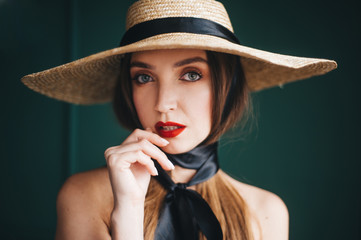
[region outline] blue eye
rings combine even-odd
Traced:
[[[190,81],[197,81],[201,79],[202,77],[203,76],[199,73],[192,71],[194,72],[187,72],[187,73],[183,75],[181,79],[183,80]]]
[[[148,75],[144,74],[138,74],[140,75],[136,75],[134,78],[135,81],[140,84],[143,84],[153,81],[152,77]]]

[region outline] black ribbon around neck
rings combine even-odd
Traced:
[[[206,181],[215,175],[219,168],[217,157],[217,143],[198,147],[186,153],[173,155],[167,154],[168,157],[174,164],[188,168],[197,169],[197,171],[193,178],[187,183],[174,183],[169,175],[161,168],[159,164],[155,161],[159,174],[156,178],[160,183],[168,192],[165,197],[155,234],[155,240],[199,240],[199,230],[206,236],[207,240],[219,240],[223,239],[223,235],[220,224],[209,205],[200,194],[193,190],[187,189],[187,187]]]
[[[233,32],[228,29],[220,24],[210,20],[201,18],[187,17],[169,17],[167,18],[161,18],[143,22],[135,25],[127,30],[123,37],[121,41],[120,46],[124,46],[150,37],[162,34],[171,33],[193,33],[198,34],[209,35],[219,37],[227,40],[231,42],[239,44],[240,43],[238,39]]]

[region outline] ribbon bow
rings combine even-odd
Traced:
[[[156,163],[159,174],[156,178],[168,192],[165,197],[164,204],[158,222],[157,228],[155,234],[155,240],[199,240],[199,230],[205,235],[208,240],[219,240],[223,239],[222,231],[218,221],[212,210],[200,194],[193,190],[186,188],[210,179],[218,170],[217,151],[217,143],[211,145],[198,147],[187,153],[173,155],[167,154],[169,159],[175,164],[189,168],[198,168],[197,172],[190,182],[186,183],[174,183],[168,174]]]

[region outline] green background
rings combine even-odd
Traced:
[[[270,51],[293,55],[334,59],[340,64],[338,69],[326,75],[303,81],[253,94],[256,118],[252,134],[240,135],[235,130],[232,137],[223,139],[220,154],[223,169],[241,180],[276,193],[286,202],[290,213],[290,239],[360,239],[361,192],[360,135],[360,65],[361,21],[357,1],[344,0],[335,2],[320,0],[286,1],[277,0],[243,1],[224,1],[237,35],[244,45]],[[103,152],[107,147],[120,144],[128,132],[119,127],[109,105],[87,106],[74,106],[36,94],[21,84],[20,79],[24,75],[46,69],[103,50],[117,46],[124,30],[125,11],[132,1],[50,0],[0,0],[0,29],[1,131],[1,162],[0,235],[2,239],[52,239],[55,233],[56,219],[55,201],[58,190],[69,175],[104,165]]]

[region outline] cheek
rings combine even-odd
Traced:
[[[207,127],[208,134],[210,131],[211,125],[212,119],[211,121],[212,115],[212,96],[211,92],[208,93],[203,95],[202,99],[204,99],[204,101],[200,102],[199,107],[199,113],[201,118],[202,116],[202,120],[203,124]]]
[[[212,92],[210,86],[206,85],[205,86],[198,88],[194,91],[192,91],[192,94],[188,94],[189,97],[187,103],[188,101],[188,109],[193,112],[191,114],[196,124],[201,127],[199,129],[203,129],[209,133],[211,125],[212,105]]]
[[[148,127],[149,124],[147,124],[147,119],[151,119],[149,117],[145,117],[150,115],[150,112],[152,101],[153,103],[151,94],[142,93],[145,92],[140,89],[134,89],[133,92],[133,100],[136,111],[140,122],[144,128]]]

